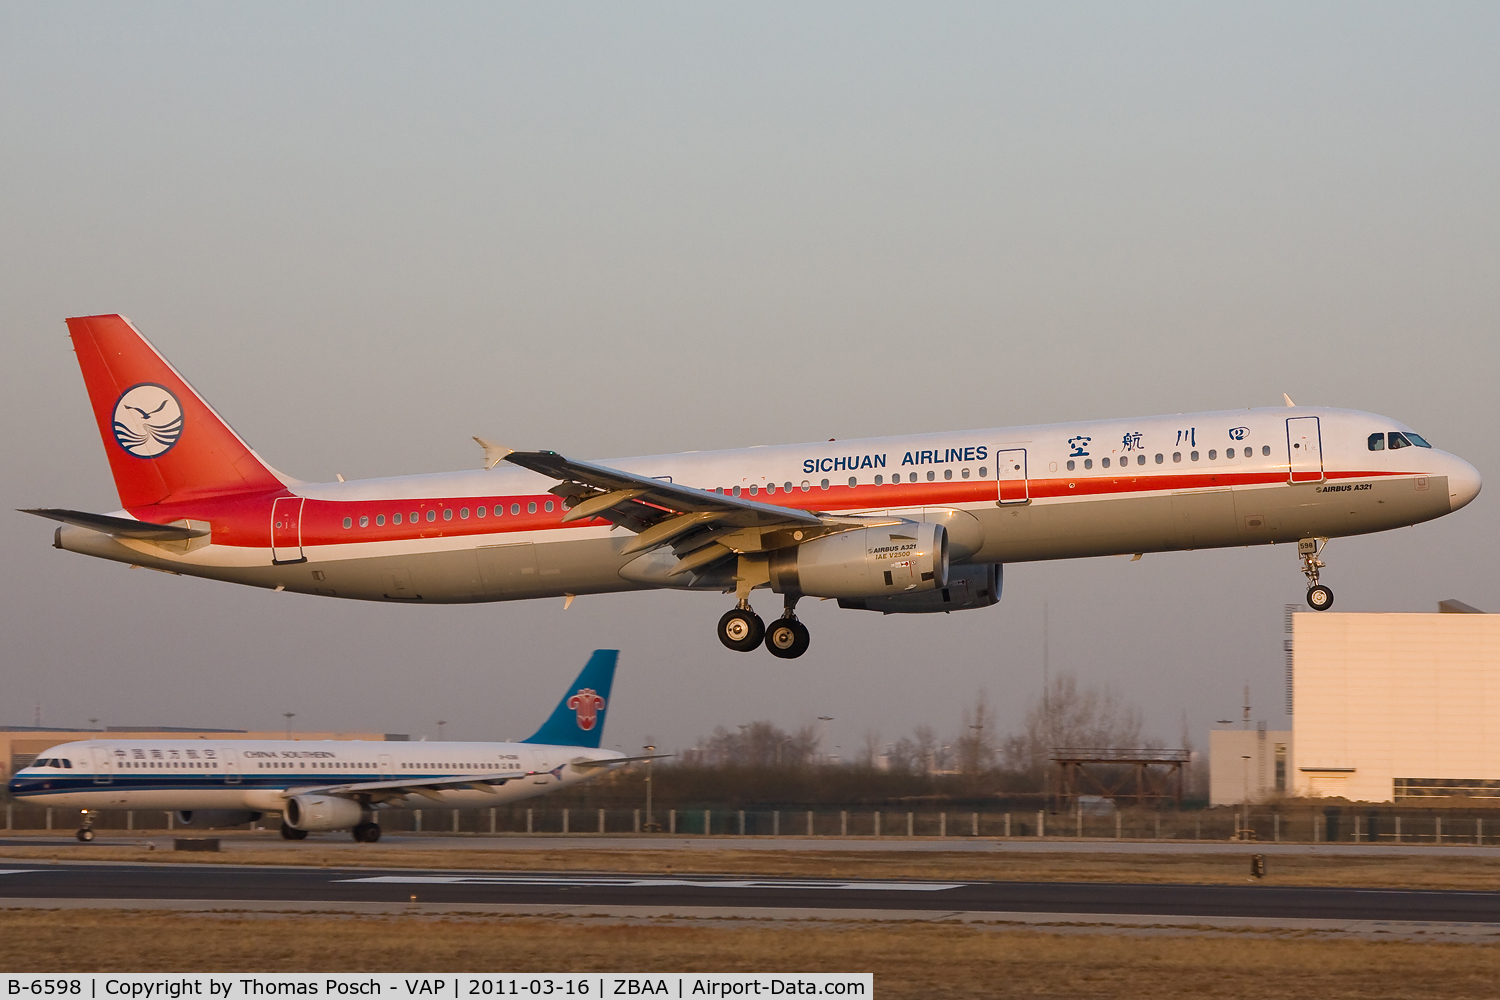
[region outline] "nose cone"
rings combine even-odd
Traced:
[[[1451,457],[1453,467],[1448,473],[1448,481],[1451,509],[1455,511],[1471,502],[1479,493],[1482,487],[1482,478],[1477,469],[1467,462],[1456,457]]]

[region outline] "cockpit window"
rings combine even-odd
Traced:
[[[1389,446],[1391,450],[1409,447],[1413,444],[1404,434],[1397,432],[1389,432],[1388,436]]]
[[[1428,448],[1432,447],[1423,437],[1411,432],[1407,432],[1405,436],[1409,439],[1411,443],[1419,447]]]
[[[1385,432],[1376,432],[1368,436],[1368,450],[1373,451],[1385,450]]]

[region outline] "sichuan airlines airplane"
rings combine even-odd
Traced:
[[[553,791],[593,778],[614,766],[646,757],[625,757],[599,748],[617,660],[616,650],[597,650],[544,725],[521,743],[326,741],[94,740],[54,746],[12,777],[7,789],[14,798],[81,810],[84,818],[77,839],[93,840],[92,814],[100,810],[157,809],[176,811],[183,825],[230,826],[252,821],[268,811],[282,813],[282,837],[300,841],[310,832],[351,829],[355,841],[376,842],[382,833],[377,821],[380,812],[429,801],[443,807],[498,806]]]
[[[123,316],[109,315],[67,320],[123,509],[107,514],[58,509],[29,511],[61,522],[55,547],[175,573],[325,596],[408,603],[484,602],[660,588],[733,592],[737,603],[718,621],[718,637],[728,648],[796,658],[809,648],[809,632],[793,612],[800,597],[836,599],[841,607],[892,613],[946,612],[994,605],[1000,598],[1003,563],[1296,542],[1312,608],[1329,608],[1333,591],[1318,581],[1328,538],[1386,530],[1441,517],[1469,503],[1482,487],[1478,470],[1391,418],[1359,411],[1293,406],[943,433],[585,462],[547,451],[514,452],[476,438],[485,452],[484,470],[336,483],[300,483],[265,464]],[[748,601],[758,587],[784,597],[784,612],[767,628]]]

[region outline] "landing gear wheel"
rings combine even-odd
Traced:
[[[775,621],[767,628],[764,641],[767,649],[775,656],[786,659],[794,659],[806,652],[810,644],[810,633],[806,626],[794,618],[783,618]]]
[[[722,616],[718,624],[718,635],[722,643],[729,649],[742,652],[748,652],[754,649],[760,644],[765,633],[765,627],[761,618],[748,608],[736,608]]]
[[[374,843],[379,841],[382,831],[377,823],[362,823],[354,826],[351,832],[355,842]]]
[[[288,825],[284,820],[280,829],[281,836],[287,840],[301,840],[306,839],[308,835],[308,831],[298,829]]]
[[[1332,606],[1334,599],[1333,591],[1328,587],[1320,584],[1312,587],[1307,591],[1306,600],[1309,607],[1316,611],[1326,611]]]
[[[79,841],[84,843],[93,842],[95,835],[94,831],[88,827],[83,827],[76,832],[76,836]]]

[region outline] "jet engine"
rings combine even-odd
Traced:
[[[368,820],[368,810],[355,801],[341,797],[303,794],[291,797],[286,801],[283,812],[286,823],[293,828],[305,831],[323,831],[349,828]]]
[[[841,608],[877,611],[887,614],[947,612],[992,606],[999,602],[1003,578],[1003,566],[999,564],[985,564],[953,567],[949,570],[947,586],[932,590],[868,598],[840,599],[838,603]]]
[[[176,824],[186,827],[217,829],[233,827],[256,821],[263,816],[262,812],[243,810],[183,810],[176,812]]]
[[[948,584],[948,539],[946,530],[941,524],[904,521],[894,525],[860,528],[815,538],[800,545],[772,551],[769,564],[771,588],[777,593],[811,597],[856,599],[936,591]]]

